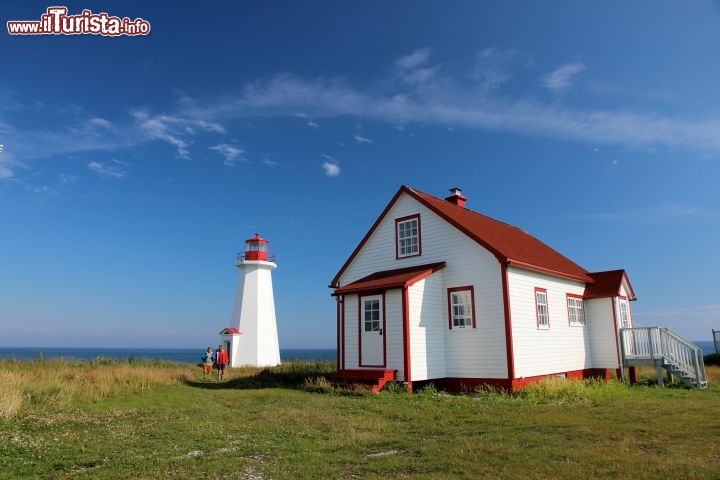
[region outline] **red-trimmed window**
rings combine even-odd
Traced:
[[[458,328],[476,328],[474,300],[474,290],[472,286],[465,286],[461,287],[448,288],[448,303],[449,329]]]
[[[396,226],[396,258],[403,258],[421,255],[420,224],[420,214],[410,216],[401,218],[395,220]]]
[[[567,302],[569,325],[574,326],[586,326],[584,307],[583,297],[578,295],[571,294],[567,294]]]
[[[539,288],[535,288],[536,315],[537,319],[537,327],[540,329],[550,329],[549,320],[548,298],[546,289]]]

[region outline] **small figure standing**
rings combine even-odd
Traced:
[[[224,380],[224,372],[226,367],[229,362],[229,358],[227,352],[222,345],[219,345],[215,353],[215,363],[217,367],[218,371],[218,378],[220,381]]]
[[[214,361],[214,355],[211,347],[209,346],[206,350],[201,357],[202,362],[203,374],[203,380],[207,380],[211,379],[212,368]]]

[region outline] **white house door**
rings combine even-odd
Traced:
[[[380,294],[375,296],[361,297],[360,317],[360,339],[361,347],[360,366],[384,366],[384,311],[383,298]]]

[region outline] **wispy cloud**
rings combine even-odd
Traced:
[[[329,162],[324,162],[322,165],[325,174],[329,177],[337,177],[341,172],[341,168],[337,163]]]
[[[711,305],[684,307],[661,310],[645,311],[639,311],[633,313],[637,317],[648,318],[680,317],[697,319],[697,318],[717,321],[720,320],[720,304],[715,305]]]
[[[62,185],[74,185],[78,183],[79,178],[77,175],[71,174],[60,174],[58,177],[58,182]]]
[[[92,162],[88,162],[87,165],[88,169],[102,177],[108,178],[119,179],[127,176],[127,172],[119,167],[105,164],[98,162],[94,161]]]
[[[314,121],[309,119],[307,115],[303,113],[297,113],[299,114],[295,114],[295,116],[304,120],[308,126],[314,129],[318,129],[319,128],[319,124],[318,123]]]
[[[0,89],[0,99],[7,98],[8,103],[0,106],[0,133],[7,150],[0,158],[0,178],[10,178],[24,165],[37,158],[96,151],[117,151],[155,140],[172,146],[179,158],[190,158],[193,144],[208,141],[201,134],[223,135],[227,133],[221,122],[230,119],[299,116],[311,128],[317,128],[327,118],[350,118],[360,122],[367,120],[411,129],[415,124],[508,133],[584,142],[593,146],[614,145],[639,149],[674,148],[720,156],[720,114],[701,117],[688,113],[669,116],[649,105],[640,110],[629,107],[594,109],[571,103],[571,99],[562,96],[546,101],[534,91],[508,91],[505,85],[515,53],[491,49],[480,52],[481,67],[471,63],[464,71],[436,61],[431,48],[420,48],[398,58],[391,64],[389,73],[369,82],[356,82],[348,76],[312,77],[286,73],[247,82],[235,93],[226,92],[193,99],[182,93],[175,93],[180,98],[169,111],[157,113],[148,108],[136,108],[124,116],[110,118],[70,108],[63,114],[55,114],[55,124],[43,117],[45,127],[18,127],[7,116],[21,108],[24,114],[49,113],[42,103]],[[540,86],[559,93],[569,88],[587,68],[581,61],[562,65],[544,76]],[[352,137],[356,143],[373,143],[367,136],[357,133]],[[236,161],[242,156],[217,150],[226,160]],[[202,145],[202,149],[223,144],[216,140]]]
[[[222,143],[217,145],[209,147],[209,149],[215,151],[221,155],[225,158],[224,164],[228,166],[233,166],[237,165],[237,160],[246,160],[242,157],[245,152],[241,149],[226,143]]]
[[[4,152],[0,152],[0,180],[10,178],[14,176],[14,172],[15,168],[20,167],[19,162],[15,161],[11,153],[7,151],[2,151]]]
[[[432,52],[430,48],[422,48],[418,49],[407,55],[399,57],[396,61],[396,66],[402,69],[407,70],[416,68],[427,63],[429,60],[431,53]]]
[[[205,120],[165,114],[153,115],[142,109],[135,109],[130,112],[131,116],[135,119],[137,126],[142,134],[148,139],[155,139],[167,142],[175,147],[177,152],[177,156],[186,159],[190,158],[189,146],[190,144],[186,137],[194,134],[197,129],[207,132],[221,133],[225,133],[225,129],[218,123]]]
[[[370,139],[359,134],[355,134],[354,137],[353,137],[356,142],[361,143],[374,143],[373,140]]]
[[[506,83],[512,76],[517,67],[517,58],[520,54],[515,50],[503,50],[493,47],[488,47],[479,52],[476,57],[472,78],[477,81],[480,88],[486,90],[491,90],[499,88]]]
[[[720,219],[720,211],[694,205],[678,203],[671,203],[656,207],[646,208],[640,208],[615,212],[596,212],[571,215],[570,218],[581,219],[638,222],[662,222],[684,220],[692,221],[695,220],[705,220]]]
[[[398,76],[405,84],[416,86],[422,85],[434,78],[438,70],[438,66],[432,66],[428,65],[432,52],[431,48],[423,48],[416,50],[408,55],[398,58],[395,63],[396,68],[398,72]]]
[[[547,88],[553,91],[558,92],[564,90],[570,86],[572,78],[574,77],[586,69],[585,65],[581,62],[577,62],[573,63],[567,64],[561,66],[544,76],[541,83]]]

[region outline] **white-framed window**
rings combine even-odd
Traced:
[[[416,256],[421,254],[420,234],[420,215],[413,215],[415,216],[401,218],[396,220],[396,250],[397,258]]]
[[[567,294],[567,303],[569,322],[570,326],[585,326],[586,323],[583,298],[582,297],[570,294]]]
[[[448,298],[449,328],[475,328],[474,290],[472,286],[466,286],[462,287],[448,288]]]
[[[535,288],[536,315],[537,317],[537,327],[540,329],[549,329],[549,313],[548,304],[547,289]]]
[[[626,299],[621,298],[619,302],[620,314],[621,324],[621,328],[631,328],[628,304]]]

